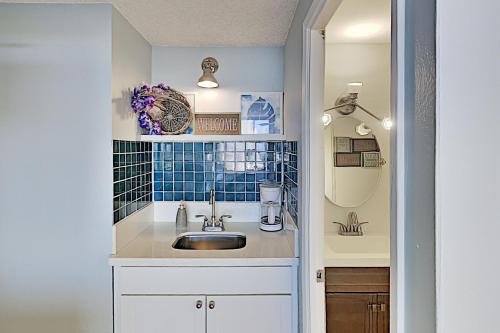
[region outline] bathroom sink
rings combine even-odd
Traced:
[[[189,250],[223,250],[240,249],[246,247],[246,237],[244,234],[238,233],[216,232],[218,233],[191,233],[181,234],[173,243],[172,247],[176,249]]]

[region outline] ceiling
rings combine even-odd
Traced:
[[[328,24],[326,28],[326,43],[390,43],[391,23],[391,7],[390,0],[344,0],[341,4]]]
[[[112,3],[123,16],[153,45],[187,46],[283,46],[286,41],[298,0],[101,0],[14,0],[0,0],[0,2],[23,3]]]

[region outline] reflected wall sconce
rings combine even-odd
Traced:
[[[201,65],[203,73],[199,79],[197,85],[203,88],[216,88],[220,85],[214,75],[214,73],[218,71],[219,66],[218,61],[212,57],[208,57],[203,60]]]
[[[365,136],[371,133],[372,131],[372,129],[368,127],[365,123],[361,123],[355,127],[355,130],[357,134],[361,136]]]
[[[358,108],[379,121],[384,129],[389,130],[392,128],[393,124],[392,120],[389,117],[381,118],[377,116],[365,108],[358,104],[357,99],[362,86],[363,86],[362,82],[351,82],[346,86],[348,86],[347,93],[338,97],[335,103],[334,107],[324,110],[325,114],[330,111],[335,110],[342,115],[350,115]],[[324,121],[326,127],[331,121],[331,116],[328,124]],[[323,121],[327,118],[323,117]]]

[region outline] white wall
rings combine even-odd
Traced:
[[[111,5],[26,5],[0,4],[0,172],[0,332],[5,333],[108,333],[112,331],[111,270],[107,263],[107,257],[111,251],[112,203],[111,82]]]
[[[130,93],[132,88],[142,83],[151,83],[152,62],[152,47],[130,24],[117,10],[113,8],[112,15],[112,99],[113,139],[128,140],[136,140],[139,128],[137,125],[137,116],[131,111],[130,104]]]
[[[307,13],[313,0],[299,0],[297,8],[290,29],[284,49],[284,90],[285,94],[284,103],[284,109],[286,113],[285,118],[285,132],[288,140],[295,140],[300,141],[301,137],[302,105],[302,86],[303,80],[302,76],[303,64],[302,60],[303,52],[303,23]]]
[[[486,0],[475,3],[463,0],[439,0],[437,10],[437,118],[437,167],[436,174],[437,196],[436,236],[437,254],[437,280],[438,332],[446,333],[487,332],[499,332],[498,305],[500,266],[498,256],[500,252],[500,212],[498,208],[500,181],[500,158],[498,152],[498,132],[495,128],[500,122],[500,65],[499,61],[500,43],[493,37],[498,28],[498,14],[500,10],[500,1]]]
[[[360,81],[364,83],[359,96],[358,103],[381,118],[390,117],[390,86],[391,64],[391,48],[389,43],[368,44],[364,43],[353,44],[343,43],[325,44],[325,108],[334,106],[335,100],[346,91],[347,82]],[[348,212],[356,211],[361,221],[366,221],[370,223],[362,227],[366,232],[389,235],[390,219],[390,150],[389,138],[390,131],[383,129],[378,121],[360,110],[356,110],[351,116],[365,123],[371,128],[380,145],[383,157],[388,163],[381,168],[380,182],[372,196],[368,201],[356,208],[346,208],[340,207],[325,199],[325,232],[336,232],[338,227],[330,222],[336,221],[345,223]],[[334,117],[339,116],[337,112],[329,113]],[[331,135],[330,127],[325,130]]]
[[[277,47],[231,48],[222,47],[206,48],[171,47],[158,47],[153,47],[152,80],[155,85],[161,82],[183,92],[196,92],[196,112],[240,112],[240,92],[265,91],[283,91],[283,48]],[[201,63],[204,58],[210,56],[216,58],[219,63],[219,70],[214,74],[220,85],[218,89],[206,89],[197,87],[197,82],[202,73]]]

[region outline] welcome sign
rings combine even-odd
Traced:
[[[195,113],[195,134],[208,135],[239,135],[241,130],[240,125],[240,113],[221,113],[217,114],[213,113]]]

